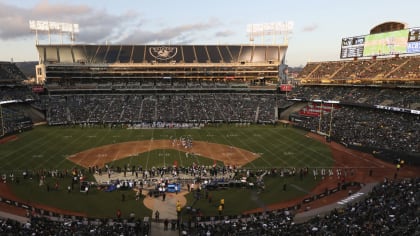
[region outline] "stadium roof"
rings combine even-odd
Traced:
[[[116,63],[264,63],[281,64],[284,60],[287,48],[285,45],[37,45],[37,47],[41,63],[92,63],[96,64],[101,63],[111,64]]]
[[[401,22],[389,21],[388,21],[375,26],[370,30],[370,34],[374,34],[378,33],[389,32],[397,30],[401,30],[406,28],[407,26],[407,24]]]

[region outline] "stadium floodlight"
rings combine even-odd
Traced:
[[[256,37],[261,37],[264,42],[264,36],[273,36],[273,42],[275,42],[276,36],[284,35],[284,43],[287,44],[289,34],[291,34],[293,29],[294,23],[293,21],[288,21],[286,22],[275,22],[271,23],[255,24],[248,24],[247,27],[247,33],[249,36],[250,41],[254,41],[255,36]]]
[[[75,41],[75,34],[80,32],[79,31],[79,26],[78,24],[68,23],[58,22],[44,21],[34,20],[30,20],[29,22],[29,26],[30,30],[35,31],[36,35],[36,44],[38,44],[38,32],[44,32],[48,34],[49,39],[49,43],[51,43],[51,34],[60,34],[62,37],[62,33],[69,33],[70,35],[70,39],[72,42]],[[63,41],[62,38],[61,36],[61,41]]]

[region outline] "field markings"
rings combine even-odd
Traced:
[[[324,164],[326,162],[319,161],[318,157],[323,157],[327,159],[332,159],[332,157],[331,155],[327,155],[324,153],[319,152],[313,149],[308,147],[308,145],[305,145],[306,143],[303,144],[294,140],[286,135],[283,135],[282,138],[283,138],[294,144],[295,148],[296,146],[297,153],[300,153],[304,151],[309,151],[309,152],[317,154],[318,155],[313,155],[305,154],[305,156],[309,157],[314,163],[314,164],[318,165],[319,168],[324,167],[325,167]],[[310,139],[309,138],[310,142],[307,142],[308,143],[313,142],[317,142],[316,140]],[[294,132],[292,128],[288,131],[293,132]],[[273,132],[275,131],[271,131],[269,132]]]
[[[239,131],[240,129],[239,127],[237,131],[238,132],[242,133],[241,134],[239,137],[239,141],[242,145],[246,146],[248,150],[252,150],[254,152],[253,148],[250,147],[249,144],[245,143],[244,142],[240,137],[248,137],[248,133],[247,135],[244,131]],[[262,147],[263,150],[268,153],[273,154],[273,152],[262,145],[258,142],[252,142],[259,147]],[[266,163],[268,167],[269,166],[272,166],[272,162],[271,164],[266,158],[264,158],[262,154],[259,159],[260,159]],[[250,164],[254,167],[257,167],[251,162],[250,162],[247,164],[252,163]],[[261,139],[261,136],[257,136],[260,137]]]
[[[297,190],[307,194],[310,194],[310,192],[297,185],[293,184],[289,184],[290,186]]]
[[[150,155],[152,147],[151,146],[154,139],[154,129],[152,129],[152,132],[150,140],[152,142],[149,142],[149,146],[147,154],[146,164],[145,168],[147,169],[149,168],[148,166],[149,160],[151,157],[151,153]]]
[[[233,145],[226,139],[226,135],[228,135],[223,132],[222,134],[219,133],[219,137],[221,135],[224,139],[227,143],[225,143],[231,146]],[[208,132],[206,131],[205,130],[206,135],[204,136],[209,137],[216,137],[213,135],[208,136]],[[229,156],[225,159],[227,159],[231,162],[232,162],[231,158]],[[202,139],[202,135],[200,133],[199,136],[200,134],[200,139]]]
[[[139,150],[139,143],[137,142],[135,142],[135,145],[133,145],[132,149],[129,155],[129,162],[128,160],[129,166],[131,166],[138,167],[136,166],[140,164],[132,160],[135,159],[141,159],[139,153],[135,150]],[[140,141],[139,137],[144,137],[144,134],[137,134],[137,131],[139,130],[130,129],[132,130],[129,130],[128,140],[124,140],[123,142],[126,142],[130,140],[135,141]]]
[[[44,155],[45,150],[42,148],[50,143],[45,141],[45,140],[49,140],[49,136],[53,136],[60,130],[56,130],[53,132],[45,132],[45,135],[41,137],[33,138],[27,138],[27,136],[23,138],[24,140],[23,145],[22,145],[18,148],[14,149],[11,153],[5,156],[4,160],[10,160],[6,163],[12,167],[14,166],[15,167],[11,169],[15,169],[20,166],[24,163],[28,164],[33,162],[38,163],[38,160],[31,159],[25,159],[29,157],[29,158],[33,155]],[[12,164],[16,162],[21,164]],[[38,146],[38,143],[42,143],[40,144]]]
[[[225,134],[227,135],[222,135],[223,139],[227,142],[229,146],[236,147],[234,143],[233,143],[228,139],[225,137],[234,137],[244,146],[246,146],[245,150],[252,152],[254,152],[254,151],[249,145],[245,144],[244,143],[241,138],[242,136],[243,138],[243,132],[240,132],[239,129],[235,129],[234,128],[235,132],[234,134],[230,133]],[[253,165],[251,166],[256,167],[254,163],[253,164],[251,159],[250,161],[246,156],[242,155],[242,159],[243,158],[249,162],[247,164]],[[239,133],[242,133],[242,135],[237,134]],[[232,158],[228,157],[229,160]],[[237,148],[241,148],[243,147],[239,147]],[[261,159],[265,161],[267,160]],[[231,130],[227,131],[230,132],[230,131]],[[259,157],[262,158],[262,156]],[[267,163],[269,164],[268,161]]]
[[[71,147],[77,145],[78,150],[84,146],[91,147],[100,146],[107,137],[124,137],[124,130],[100,129],[86,129],[85,132],[77,128],[73,129],[51,128],[46,128],[39,130],[43,132],[37,132],[38,138],[26,137],[23,145],[19,146],[6,156],[10,157],[16,154],[16,158],[2,158],[3,163],[7,160],[13,160],[8,162],[7,168],[11,168],[16,161],[21,162],[23,158],[26,165],[31,162],[37,166],[44,165],[52,166],[50,165],[61,166],[67,159],[63,156],[73,155]],[[239,144],[238,147],[242,146],[253,152],[264,152],[269,158],[263,158],[260,163],[265,163],[270,167],[275,157],[283,155],[284,150],[277,146],[284,146],[293,142],[295,149],[290,148],[285,151],[293,151],[293,155],[286,155],[289,159],[294,157],[298,161],[303,161],[299,157],[299,153],[302,149],[310,154],[306,154],[306,158],[312,158],[315,165],[323,162],[316,162],[316,157],[309,155],[316,152],[319,157],[321,153],[313,149],[308,149],[308,145],[303,142],[301,143],[289,137],[282,132],[277,132],[282,130],[266,128],[253,128],[249,129],[229,127],[224,127],[219,129],[184,130],[180,131],[176,130],[166,131],[171,133],[186,132],[191,133],[194,138],[204,141],[219,143],[223,142],[236,148],[235,144]],[[151,136],[152,141],[157,131],[153,130],[146,133],[130,132],[130,135],[137,137]],[[181,166],[185,161],[181,151],[178,151],[178,156]],[[150,152],[147,158],[146,168],[150,164],[151,158]],[[88,136],[95,136],[98,138],[86,138],[85,143],[79,140]],[[53,137],[61,137],[60,142],[55,142],[56,138]],[[193,160],[198,162],[198,158],[196,155]],[[165,134],[161,135],[157,134],[160,137],[169,136]],[[31,159],[30,154],[38,156]],[[294,132],[292,128],[286,132]],[[229,151],[225,154],[229,159]],[[257,167],[253,162],[250,166]],[[308,139],[311,143],[314,139]],[[25,164],[20,164],[19,168]],[[45,157],[40,158],[41,154]],[[282,133],[281,137],[278,133]],[[38,161],[42,158],[42,162]],[[98,158],[95,163],[100,160]],[[34,151],[35,148],[38,152]]]
[[[178,166],[183,166],[183,158],[181,156],[181,151],[178,150],[178,154],[179,162]],[[171,142],[176,139],[176,140],[178,139],[177,136],[177,129],[174,129],[175,132],[173,133],[175,133],[171,140],[169,141]],[[175,145],[177,145],[176,142]]]
[[[137,141],[142,141],[145,136],[142,129],[138,130],[130,130],[130,140]],[[135,166],[139,165],[141,162],[140,160],[139,163],[134,163],[136,162],[132,161],[135,157],[138,157],[139,160],[144,158],[137,152],[133,151],[129,161],[130,163],[131,164]],[[139,142],[136,142],[134,146],[134,150],[141,150],[137,147],[141,146]],[[137,133],[140,132],[140,134]]]
[[[163,165],[166,166],[166,152],[167,151],[163,150]]]
[[[268,135],[269,136],[259,137],[260,139],[264,139],[265,142],[270,144],[271,148],[273,146],[271,154],[275,155],[275,159],[280,162],[283,163],[282,167],[287,167],[296,166],[296,163],[300,161],[299,160],[296,156],[298,156],[295,154],[299,151],[295,148],[292,148],[293,152],[292,153],[294,154],[290,155],[284,155],[285,148],[289,148],[294,145],[290,145],[290,143],[285,142],[283,138],[284,136],[283,130],[281,130],[275,129],[275,133],[271,131],[273,129],[270,129],[270,132]],[[290,160],[297,160],[292,163],[290,163]],[[286,158],[281,158],[283,157],[288,157]]]
[[[77,139],[74,140],[74,142],[79,141],[76,144],[78,145],[78,150],[84,151],[88,149],[97,147],[103,145],[107,137],[110,137],[110,133],[114,131],[110,129],[84,129],[83,131],[77,130],[75,131],[80,132]],[[100,153],[92,157],[86,157],[91,159],[95,158],[95,159],[91,161],[91,166],[95,166],[98,162],[100,158],[101,159],[107,156],[109,154],[105,153]],[[93,136],[99,137],[101,138],[94,138],[96,139],[89,138],[89,136]],[[67,148],[72,146],[72,144],[70,144],[65,147]],[[88,138],[84,141],[80,141],[77,140],[82,140],[87,137]],[[81,166],[81,164],[79,163],[75,163],[79,166]],[[94,131],[95,132],[91,135],[92,131]],[[76,153],[74,153],[70,156],[72,156]],[[86,137],[86,134],[90,134],[88,135]],[[76,151],[79,152],[81,151]]]
[[[280,149],[278,155],[277,153],[277,158],[287,165],[284,166],[290,167],[294,166],[293,167],[297,166],[297,163],[305,162],[305,158],[299,158],[299,154],[305,149],[298,149],[296,143],[300,143],[295,140],[287,137],[288,136],[284,134],[285,130],[283,129],[282,128],[281,132],[273,132],[271,129],[270,132],[271,133],[276,135],[276,139],[267,139],[270,140],[276,140],[275,143],[271,142],[270,143],[274,145]],[[293,154],[294,155],[284,155],[284,150],[292,150]],[[287,156],[286,160],[289,160],[288,162],[283,159],[282,157],[284,157]],[[294,160],[291,164],[290,161],[291,160]],[[286,138],[289,141],[285,141]]]
[[[45,158],[43,162],[38,165],[45,165],[45,163],[53,163],[55,164],[55,168],[57,168],[57,166],[67,160],[66,158],[65,158],[58,160],[59,159],[55,157],[57,156],[61,156],[67,151],[65,151],[66,146],[71,146],[74,143],[78,143],[77,141],[81,139],[80,134],[76,139],[75,136],[77,135],[70,135],[73,137],[70,142],[65,142],[65,146],[62,146],[59,148],[56,147],[52,149],[52,153],[51,153],[49,158]],[[64,138],[62,135],[59,135],[60,138]],[[52,143],[54,141],[52,140],[48,143]],[[75,132],[75,130],[71,130],[71,132]],[[64,139],[67,141],[67,138]]]
[[[49,154],[48,157],[43,158],[42,161],[37,162],[37,168],[46,168],[47,163],[53,164],[57,163],[58,159],[58,158],[55,157],[61,154],[56,154],[62,152],[62,148],[57,148],[57,145],[52,142],[50,138],[45,141],[46,144],[48,144],[46,149],[48,149],[49,147],[53,147],[55,148],[50,148],[52,152],[54,153]],[[57,135],[55,135],[55,137],[60,136],[59,134]],[[54,168],[52,165],[50,168]],[[49,141],[47,142],[46,142],[47,140]],[[54,138],[53,140],[55,140]],[[44,151],[46,151],[45,149]]]
[[[57,134],[53,136],[55,138],[49,138],[45,140],[45,143],[48,144],[46,149],[44,149],[44,151],[49,152],[48,157],[44,158],[43,158],[42,162],[38,162],[37,165],[40,168],[44,168],[48,165],[50,164],[52,165],[48,168],[57,168],[57,163],[60,162],[60,163],[66,160],[65,158],[60,159],[56,157],[62,157],[65,152],[66,154],[66,152],[63,146],[64,144],[69,145],[69,141],[68,143],[69,138],[63,136],[74,136],[73,134],[74,130],[68,131],[67,129],[67,132],[69,132],[73,135],[62,135],[62,130],[58,130],[58,135]],[[76,138],[72,138],[70,143],[76,142]],[[62,142],[62,139],[65,139],[65,142]],[[58,140],[58,142],[54,143],[55,140]]]
[[[66,143],[66,146],[61,148],[57,153],[59,153],[64,150],[70,146],[70,147],[75,143],[77,144],[82,143],[82,145],[87,145],[90,143],[88,142],[78,142],[85,136],[81,135],[84,133],[78,133],[81,134],[76,137],[78,138],[72,138],[72,141],[70,143]],[[58,166],[60,165],[68,159],[66,157],[58,162],[56,166]],[[107,135],[103,135],[101,140],[102,142],[103,138]],[[97,136],[97,132],[95,132],[95,137]],[[74,155],[74,153],[73,153],[69,155]],[[77,135],[72,135],[75,136]]]
[[[22,161],[21,158],[28,157],[33,157],[34,155],[42,155],[37,152],[36,154],[33,150],[31,154],[31,151],[37,142],[41,142],[41,138],[35,139],[34,139],[23,137],[22,138],[20,134],[21,139],[18,138],[17,142],[22,142],[22,145],[12,150],[7,153],[2,154],[1,162],[3,163],[2,168],[4,168],[7,166],[19,166],[17,165],[13,165],[14,161],[18,163]],[[28,139],[30,140],[25,140]],[[17,168],[12,168],[15,169]]]
[[[105,139],[105,138],[109,136],[110,132],[113,132],[112,129],[106,129],[106,134],[102,136],[99,140],[97,139],[96,138],[97,142],[96,141],[94,145],[91,146],[93,147],[97,147],[101,145],[103,145],[103,143]],[[97,156],[97,158],[95,158],[95,160],[92,165],[93,166],[97,166],[95,165],[99,162],[97,161],[103,157],[101,156]],[[107,153],[102,154],[106,156],[107,156]]]

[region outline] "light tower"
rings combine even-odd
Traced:
[[[258,24],[247,24],[247,32],[249,39],[252,44],[255,44],[255,37],[260,38],[262,44],[266,44],[267,38],[273,45],[278,44],[288,46],[289,38],[292,32],[294,24],[291,20],[286,22],[278,22]],[[280,63],[279,68],[278,83],[279,85],[288,83],[287,73],[285,73],[287,66],[284,62],[284,59]],[[279,40],[284,39],[281,41]]]
[[[36,45],[40,44],[39,43],[38,33],[44,33],[48,34],[48,41],[50,45],[51,43],[51,35],[54,34],[59,34],[61,39],[61,44],[63,44],[63,33],[68,33],[70,36],[70,40],[72,44],[75,40],[75,34],[79,33],[79,25],[77,24],[70,23],[54,22],[48,21],[30,20],[29,23],[30,30],[35,32],[36,41]]]
[[[49,21],[29,20],[29,27],[32,32],[35,32],[35,44],[39,46],[39,33],[48,34],[48,44],[51,44],[51,35],[60,35],[60,43],[63,44],[63,34],[69,34],[70,43],[73,44],[75,40],[75,36],[79,31],[79,24],[54,22]],[[36,73],[36,84],[41,84],[45,82],[46,75],[45,74],[45,62],[41,60],[42,56],[39,56],[39,62],[35,69]]]
[[[286,22],[275,22],[271,23],[253,24],[248,24],[247,27],[247,33],[249,37],[250,42],[254,43],[255,42],[255,38],[257,37],[261,38],[262,43],[264,43],[267,38],[272,40],[273,45],[278,43],[277,42],[283,35],[283,39],[282,44],[286,44],[287,46],[290,35],[292,32],[294,24],[291,20]]]

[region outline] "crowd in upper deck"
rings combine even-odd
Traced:
[[[335,81],[340,81],[364,79],[369,79],[373,80],[378,79],[400,81],[404,82],[420,78],[420,56],[412,56],[408,57],[399,57],[371,60],[364,59],[349,61],[312,62],[308,63],[303,69],[298,78],[309,80],[328,79]]]

